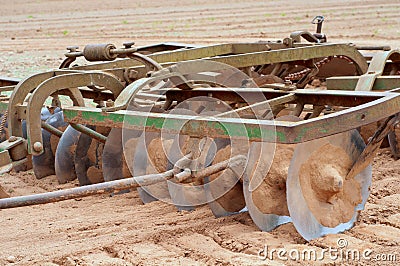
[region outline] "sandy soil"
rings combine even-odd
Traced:
[[[309,261],[280,260],[275,253],[273,260],[262,260],[256,255],[268,244],[268,249],[279,248],[303,250],[310,249],[319,252],[330,247],[337,248],[339,238],[348,244],[347,249],[372,250],[371,260],[352,261],[332,260],[327,256],[316,264],[337,264],[386,265],[374,259],[379,255],[395,254],[400,261],[400,184],[400,161],[395,161],[387,150],[381,150],[373,163],[373,183],[370,197],[354,228],[342,234],[328,236],[308,242],[302,239],[291,224],[284,225],[270,232],[260,232],[247,213],[216,219],[206,206],[191,212],[178,212],[173,206],[160,202],[142,205],[136,192],[111,197],[105,195],[44,205],[0,211],[0,265],[253,265],[310,265]],[[400,36],[398,13],[400,9],[400,1],[356,1],[342,0],[310,1],[238,1],[211,0],[171,1],[78,1],[18,0],[1,2],[0,17],[0,75],[22,77],[35,72],[55,67],[61,62],[66,46],[98,42],[109,42],[120,45],[125,41],[134,40],[139,45],[169,41],[176,41],[192,43],[219,43],[229,41],[253,41],[282,38],[292,31],[302,29],[315,30],[309,23],[313,16],[319,14],[325,15],[327,20],[323,29],[331,41],[354,42],[358,44],[375,44],[400,46],[398,40]],[[77,184],[58,185],[54,176],[41,180],[36,180],[32,172],[17,173],[0,176],[0,184],[13,196],[48,191],[73,186]]]

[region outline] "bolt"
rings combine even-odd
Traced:
[[[114,101],[110,99],[109,98],[106,102],[106,107],[113,107],[114,105]]]
[[[294,41],[290,38],[284,38],[283,40],[283,44],[288,45],[286,46],[291,46],[293,42]]]
[[[15,142],[17,139],[17,137],[15,136],[10,136],[8,140],[10,142]]]
[[[126,50],[127,49],[132,48],[132,46],[136,43],[134,42],[125,42],[127,43],[123,43],[123,44]]]
[[[43,150],[43,146],[41,142],[35,142],[33,146],[33,150],[37,152],[41,152]]]
[[[133,70],[129,70],[128,73],[128,78],[131,79],[137,79],[138,77],[138,71]]]
[[[72,53],[72,52],[76,52],[79,48],[78,46],[71,46],[67,47],[67,50]]]
[[[287,86],[293,85],[292,84],[292,82],[290,80],[286,79],[284,81],[284,85]]]

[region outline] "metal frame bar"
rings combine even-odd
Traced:
[[[340,95],[345,98],[355,99],[361,96],[374,96],[375,100],[334,113],[298,122],[294,122],[248,119],[222,118],[151,113],[121,110],[109,113],[103,112],[99,109],[79,107],[71,107],[63,109],[65,120],[70,123],[81,123],[93,125],[134,129],[144,129],[150,131],[163,131],[173,134],[184,134],[199,137],[205,136],[223,138],[247,138],[251,141],[261,141],[283,143],[298,143],[320,138],[350,130],[382,119],[397,113],[400,109],[400,95],[396,93],[376,93],[332,91],[305,92],[294,92],[297,97],[302,94],[311,95],[321,99],[326,95]]]

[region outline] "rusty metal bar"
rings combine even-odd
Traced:
[[[0,199],[0,209],[4,209],[42,204],[67,200],[76,198],[80,198],[98,194],[110,193],[128,189],[151,185],[171,179],[174,177],[174,169],[162,173],[146,175],[122,179],[95,184],[74,188],[37,194]],[[198,179],[217,173],[229,167],[235,167],[245,162],[247,158],[242,155],[238,155],[234,157],[203,169],[197,172],[194,172],[190,175],[186,175],[179,181],[184,181],[191,176]],[[179,160],[175,165],[179,165]]]
[[[291,93],[279,97],[264,101],[253,104],[236,109],[222,113],[215,115],[215,117],[224,117],[228,116],[232,114],[238,114],[241,112],[251,109],[253,110],[259,107],[263,107],[265,109],[271,108],[275,106],[293,101],[297,99],[295,94]]]
[[[90,196],[92,195],[108,193],[119,191],[131,188],[136,188],[140,186],[144,186],[153,184],[164,181],[173,177],[173,171],[172,170],[159,174],[147,175],[118,180],[74,188],[37,194],[0,199],[0,209],[4,209],[34,205],[42,204]]]
[[[4,86],[8,86],[17,85],[21,80],[22,79],[9,77],[1,76],[0,77],[0,87]]]
[[[61,138],[61,137],[63,133],[64,132],[46,123],[44,122],[46,121],[41,121],[41,127],[52,134],[60,138]]]
[[[109,113],[94,108],[90,109],[82,107],[69,107],[64,109],[64,119],[70,123],[83,123],[92,125],[109,126],[141,130],[158,131],[162,130],[171,134],[185,134],[200,137],[206,136],[211,137],[248,139],[252,141],[259,141],[283,143],[299,143],[332,135],[378,121],[399,112],[400,106],[400,94],[393,93],[333,91],[303,92],[291,92],[298,96],[303,94],[306,99],[312,96],[323,99],[329,95],[340,94],[349,100],[355,101],[360,95],[373,96],[375,100],[327,115],[298,122],[277,121],[250,119],[220,118],[210,117],[188,116],[123,110]],[[181,128],[177,127],[185,120],[185,125]],[[165,120],[170,121],[165,124]],[[244,127],[244,131],[239,129]]]
[[[380,50],[387,51],[391,50],[391,47],[389,46],[356,46],[356,49],[359,50]]]
[[[241,164],[245,164],[246,160],[247,162],[247,157],[243,155],[237,155],[229,159],[221,162],[210,166],[200,170],[200,171],[196,172],[192,172],[192,174],[193,178],[197,179],[201,179],[209,176],[217,172],[219,172],[227,168],[231,168],[232,170]]]
[[[97,140],[102,143],[105,143],[107,139],[107,137],[97,132],[96,131],[84,126],[79,124],[71,123],[70,125],[76,130],[85,134]]]

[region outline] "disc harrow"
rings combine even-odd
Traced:
[[[42,204],[103,193],[128,192],[136,188],[143,203],[161,200],[175,205],[178,210],[191,210],[207,204],[217,218],[247,211],[257,226],[264,231],[270,231],[282,224],[292,222],[304,239],[309,240],[351,228],[368,199],[372,176],[371,163],[377,150],[387,136],[394,156],[400,158],[398,132],[400,107],[399,86],[400,51],[384,46],[364,47],[343,43],[328,43],[326,35],[321,32],[323,17],[316,17],[317,33],[298,31],[283,40],[198,46],[175,43],[165,43],[141,47],[127,42],[122,49],[110,44],[91,44],[84,48],[70,47],[59,69],[33,75],[23,80],[0,78],[1,92],[0,104],[2,141],[0,145],[0,172],[33,168],[37,179],[55,174],[60,184],[78,179],[81,187],[27,196],[11,197],[0,186],[0,209]],[[361,137],[364,127],[374,128],[374,132]]]

